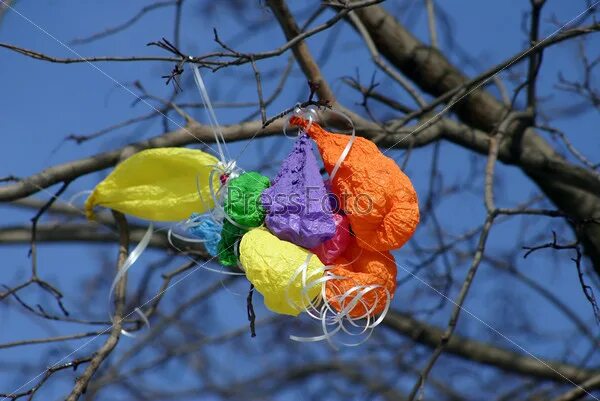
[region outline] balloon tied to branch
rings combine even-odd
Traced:
[[[308,105],[300,104],[287,114],[284,135],[290,126],[298,129],[291,151],[283,161],[276,176],[271,179],[257,172],[244,172],[230,157],[197,66],[193,65],[193,71],[214,134],[218,157],[200,150],[180,148],[157,148],[138,152],[120,164],[94,189],[86,203],[86,213],[92,219],[96,205],[106,207],[150,221],[177,222],[169,231],[169,238],[204,244],[207,254],[216,259],[227,270],[207,269],[228,274],[244,274],[251,284],[248,300],[248,315],[254,335],[254,311],[251,294],[255,290],[263,296],[266,307],[275,313],[294,316],[304,313],[321,322],[322,333],[312,337],[290,336],[295,341],[331,341],[336,332],[363,336],[363,342],[385,316],[396,291],[396,263],[390,251],[400,248],[411,238],[419,222],[418,198],[411,182],[394,161],[383,154],[373,142],[356,135],[352,122],[346,115],[331,108],[328,102],[313,100],[319,85],[310,82]],[[352,130],[345,133],[330,132],[319,125],[320,112],[326,108],[330,116],[346,121]],[[320,172],[321,162],[327,174],[324,178]],[[318,149],[318,159],[313,145]]]

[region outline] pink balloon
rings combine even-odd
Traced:
[[[334,235],[331,239],[327,240],[311,250],[316,255],[317,255],[321,262],[327,265],[332,264],[337,257],[344,252],[349,245],[351,239],[350,228],[350,224],[347,216],[340,214],[333,214],[336,230]]]

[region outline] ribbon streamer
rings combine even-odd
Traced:
[[[351,136],[347,144],[334,166],[331,172],[330,177],[330,181],[332,182],[342,164],[346,158],[349,153],[356,138],[356,131],[353,123],[351,119],[345,114],[341,112],[335,110],[331,110],[336,114],[342,117],[348,121],[352,128]],[[310,129],[310,123],[306,130]]]
[[[297,310],[306,312],[311,318],[320,321],[323,334],[315,336],[303,336],[289,335],[291,340],[299,342],[316,342],[326,340],[334,349],[338,349],[332,338],[341,331],[350,336],[364,336],[360,341],[352,343],[338,341],[337,343],[346,346],[357,346],[368,340],[374,328],[383,321],[391,303],[391,295],[386,288],[378,284],[368,285],[357,285],[340,294],[327,298],[326,293],[326,285],[329,281],[335,287],[335,280],[347,280],[347,277],[330,272],[335,266],[324,266],[318,271],[324,275],[314,280],[307,282],[307,271],[308,263],[313,255],[309,254],[303,264],[299,266],[289,281],[285,291],[285,297],[289,306]],[[290,287],[297,279],[301,275],[302,293],[299,304],[293,300],[289,294]],[[376,320],[373,315],[380,301],[379,296],[375,290],[382,289],[386,298],[384,307]],[[372,306],[368,308],[364,300],[367,295],[374,290],[375,298]],[[351,312],[360,303],[365,312],[361,316],[352,317]],[[322,287],[318,296],[313,299],[308,295],[311,289],[317,286]],[[352,265],[362,254],[362,249],[354,259],[347,263],[336,265],[341,266]],[[332,302],[335,302],[343,308],[338,311],[332,306]],[[359,330],[348,329],[347,324]],[[365,320],[362,324],[356,321]]]
[[[229,153],[226,147],[224,138],[217,119],[205,85],[197,65],[192,63],[192,68],[194,75],[195,82],[197,86],[204,104],[205,108],[217,146],[220,157],[222,163],[227,164],[226,162],[229,157]],[[225,153],[227,153],[227,158],[226,160]]]
[[[153,223],[150,223],[144,235],[139,243],[129,255],[123,264],[119,269],[111,285],[108,297],[109,306],[109,310],[112,310],[111,302],[114,291],[119,281],[124,277],[127,272],[140,257],[147,247],[152,237],[154,231],[154,227]],[[147,326],[150,327],[148,319],[138,307],[134,310],[142,319]],[[123,329],[121,333],[129,337],[135,337],[135,335],[130,333]],[[113,314],[109,311],[109,316],[112,323],[114,324],[114,319]]]

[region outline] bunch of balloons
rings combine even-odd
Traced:
[[[300,341],[328,340],[340,330],[350,334],[363,334],[382,322],[396,290],[396,263],[390,251],[402,247],[414,232],[419,221],[418,199],[411,182],[392,159],[385,156],[374,143],[362,137],[334,133],[324,130],[315,120],[316,108],[296,109],[285,125],[298,128],[299,134],[289,155],[285,158],[277,175],[272,180],[257,172],[244,172],[225,156],[226,147],[198,69],[194,68],[195,77],[214,131],[220,159],[200,150],[181,148],[158,148],[141,151],[122,162],[94,190],[85,203],[87,215],[92,219],[94,206],[99,205],[151,221],[180,221],[188,236],[182,237],[170,230],[169,235],[204,244],[206,251],[225,267],[238,267],[264,298],[266,307],[276,313],[297,316],[303,311],[322,322],[323,334],[315,337],[291,337]],[[314,141],[328,177],[323,178],[313,148]],[[337,113],[350,122],[347,116]]]
[[[304,311],[323,322],[325,334],[308,339],[324,339],[345,328],[343,321],[357,325],[359,320],[364,319],[360,332],[374,327],[385,314],[396,289],[396,263],[390,251],[401,247],[411,237],[419,221],[418,199],[411,182],[393,160],[383,155],[374,143],[364,138],[328,132],[299,111],[288,120],[300,133],[275,178],[271,179],[256,172],[241,172],[238,168],[228,169],[211,154],[197,150],[181,148],[160,148],[142,151],[127,159],[97,186],[86,202],[87,215],[92,219],[94,206],[100,205],[142,218],[157,221],[186,220],[185,227],[191,235],[203,242],[208,253],[217,258],[223,266],[238,266],[264,298],[266,307],[274,312],[295,316]],[[314,140],[329,177],[323,181],[313,149]]]

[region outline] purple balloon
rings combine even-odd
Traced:
[[[313,248],[334,236],[336,228],[327,192],[323,182],[310,140],[306,134],[302,134],[295,143],[292,151],[283,162],[280,170],[270,187],[263,191],[261,198],[262,203],[267,213],[265,223],[268,229],[280,239],[288,241],[308,249]]]

